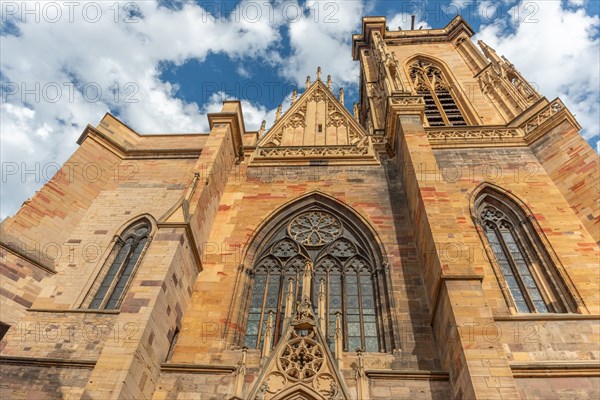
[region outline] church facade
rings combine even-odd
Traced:
[[[598,156],[579,134],[580,126],[560,99],[546,100],[509,61],[484,43],[473,44],[473,29],[459,16],[442,29],[389,31],[384,17],[363,17],[362,32],[352,37],[353,58],[360,63],[360,101],[350,113],[344,106],[344,90],[334,93],[330,77],[309,77],[301,93],[294,92],[289,110],[279,110],[273,126],[247,132],[239,101],[225,101],[221,112],[209,114],[210,133],[178,135],[141,135],[108,113],[96,127],[88,126],[78,140],[79,148],[56,175],[12,217],[2,223],[1,251],[2,259],[0,388],[1,398],[302,400],[599,398],[600,394],[599,174]]]

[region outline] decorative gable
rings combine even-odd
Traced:
[[[258,379],[250,392],[248,399],[255,400],[282,400],[286,399],[325,400],[351,400],[347,387],[318,325],[309,298],[305,297],[303,301],[298,303],[297,310],[293,319],[289,321],[282,337],[273,352],[267,360]]]
[[[277,118],[273,126],[269,131],[259,142],[250,162],[251,165],[271,164],[285,161],[286,165],[293,164],[299,165],[308,164],[312,161],[321,160],[325,163],[340,164],[380,164],[375,156],[372,145],[364,129],[333,94],[330,89],[330,80],[327,85],[318,78],[313,84],[307,83],[307,89],[298,100],[294,100],[290,108],[283,117]],[[339,96],[343,96],[342,89]]]

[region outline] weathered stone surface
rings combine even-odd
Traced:
[[[600,292],[598,284],[598,157],[577,133],[577,122],[559,100],[550,102],[532,90],[514,67],[483,43],[481,52],[471,41],[472,29],[459,17],[440,30],[386,31],[384,18],[364,18],[362,33],[353,37],[353,57],[361,62],[363,95],[354,120],[337,101],[323,82],[313,82],[304,98],[265,136],[246,131],[240,102],[226,101],[221,112],[209,115],[209,134],[141,136],[111,115],[82,135],[79,148],[58,174],[13,216],[2,223],[0,320],[12,327],[0,343],[0,396],[4,398],[159,399],[220,399],[259,392],[264,367],[278,364],[261,359],[261,347],[242,352],[251,299],[253,268],[273,226],[286,223],[305,206],[330,207],[364,231],[379,268],[374,275],[381,351],[360,354],[350,349],[330,358],[341,365],[332,382],[342,382],[349,396],[377,399],[425,398],[430,399],[598,398]],[[569,313],[518,313],[474,210],[474,198],[485,185],[496,188],[523,208],[522,225],[534,224],[527,251],[537,251],[541,266],[530,260],[539,282],[550,282],[540,290],[557,305],[562,294]],[[152,230],[116,310],[92,310],[88,308],[117,254],[114,246],[128,226],[141,218],[147,218]],[[417,62],[435,63],[466,125],[435,127],[431,106],[416,92],[424,87],[408,71]],[[276,379],[263,399],[276,399]],[[449,124],[452,110],[446,107],[439,117]],[[327,376],[316,389],[326,392]],[[289,380],[287,388],[299,387]]]

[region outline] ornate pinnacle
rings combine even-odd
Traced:
[[[502,61],[494,49],[489,46],[484,42],[481,40],[479,40],[478,43],[484,54],[488,59],[496,64],[500,64],[503,62]]]
[[[354,117],[358,122],[359,120],[359,107],[358,103],[354,103],[353,105],[353,109]]]
[[[280,104],[277,109],[275,119],[275,121],[279,120],[281,116],[282,108],[282,104]]]
[[[320,65],[317,69],[317,80],[321,80],[321,75],[322,71]]]
[[[344,89],[342,86],[339,91],[339,99],[342,104],[344,104]]]
[[[259,130],[259,137],[261,137],[264,133],[266,129],[266,120],[263,120],[261,124],[261,126]]]
[[[311,80],[310,76],[307,76],[306,81],[306,89],[310,89],[309,88],[311,84]]]
[[[295,88],[292,93],[292,97],[291,100],[292,104],[294,104],[297,98],[297,91]]]
[[[332,90],[332,80],[331,75],[328,75],[327,80],[327,85],[328,89]]]

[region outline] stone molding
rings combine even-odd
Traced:
[[[450,127],[438,128],[425,128],[428,139],[433,148],[481,147],[510,146],[527,146],[524,140],[525,134],[520,128],[509,128],[501,126],[490,126],[484,127],[470,126],[463,128]]]
[[[569,360],[563,361],[538,361],[530,363],[508,363],[511,369],[515,378],[547,378],[570,377],[600,377],[600,364],[597,362],[585,362]]]
[[[416,380],[439,381],[445,381],[449,380],[449,373],[445,371],[423,370],[367,370],[366,374],[369,379],[399,380]]]

